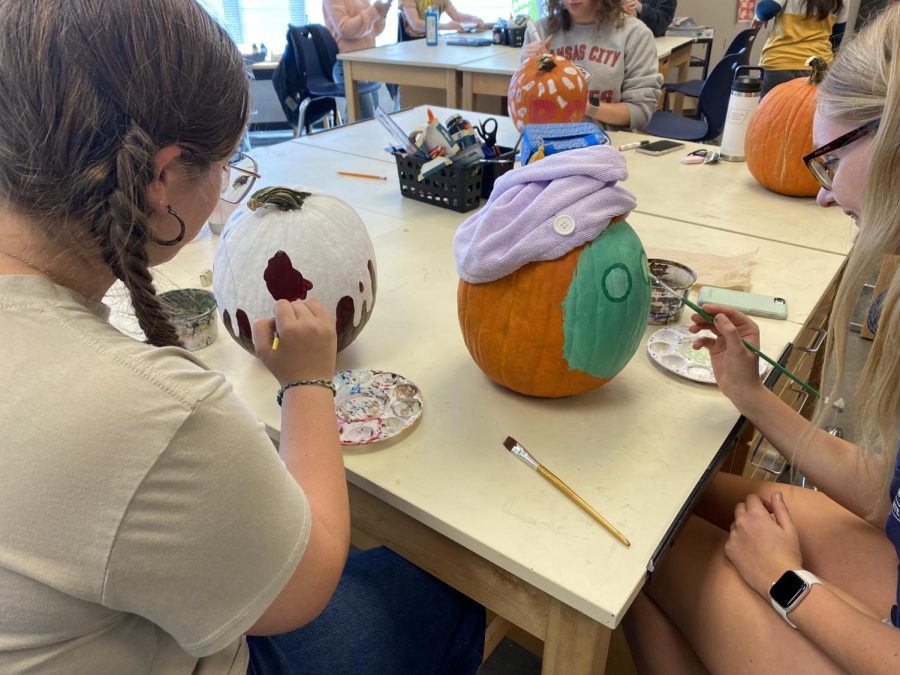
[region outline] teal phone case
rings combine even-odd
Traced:
[[[732,307],[750,315],[776,319],[786,319],[788,312],[787,301],[782,298],[726,289],[710,286],[703,286],[700,290],[698,296],[698,304],[717,304]]]

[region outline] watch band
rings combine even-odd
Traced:
[[[797,629],[797,626],[790,620],[789,613],[792,611],[802,602],[809,593],[812,587],[822,583],[820,579],[807,570],[800,569],[798,570],[790,570],[784,575],[794,574],[801,579],[805,586],[791,603],[786,607],[777,602],[770,594],[770,600],[773,607],[778,613],[792,628]],[[772,584],[773,588],[777,582],[777,581]]]

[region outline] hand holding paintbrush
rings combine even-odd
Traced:
[[[760,350],[760,349],[745,338],[750,337],[759,342],[759,331],[755,323],[739,311],[722,306],[708,305],[708,309],[715,312],[717,316],[724,315],[728,322],[738,330],[732,334],[727,325],[719,326],[713,314],[688,299],[670,287],[659,278],[651,274],[653,282],[675,297],[681,298],[683,303],[698,313],[692,319],[696,322],[688,329],[695,334],[703,329],[709,329],[717,335],[717,339],[709,338],[699,338],[694,344],[695,348],[709,348],[717,380],[721,385],[719,373],[723,366],[716,366],[718,356],[724,353],[729,341],[728,336],[736,337],[748,350],[797,383],[809,393],[816,397],[820,396],[819,392],[786,368]],[[703,319],[707,323],[700,323],[698,319]],[[728,331],[726,335],[722,335],[724,330]],[[755,376],[757,383],[759,377]]]

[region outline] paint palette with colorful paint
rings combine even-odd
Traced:
[[[704,383],[715,384],[716,381],[711,362],[709,351],[705,349],[694,350],[692,344],[699,337],[714,337],[713,333],[705,330],[695,334],[688,332],[688,325],[680,324],[657,330],[648,338],[647,351],[651,358],[664,369],[691,380]],[[764,361],[759,360],[760,377],[766,372],[767,366]]]
[[[350,446],[365,445],[392,438],[412,428],[422,415],[423,403],[420,390],[416,385],[401,375],[384,371],[357,369],[343,371],[336,374],[334,380],[337,390],[335,402],[341,444]]]

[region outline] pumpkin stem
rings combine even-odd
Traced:
[[[548,54],[543,54],[538,57],[537,66],[538,70],[548,72],[552,70],[557,67],[557,65],[552,56]]]
[[[808,80],[811,85],[815,86],[822,82],[828,70],[828,65],[821,57],[812,57],[807,62],[812,70]]]
[[[300,210],[306,198],[310,197],[312,193],[297,191],[289,188],[276,186],[276,187],[263,188],[255,192],[251,197],[247,205],[250,210],[254,211],[263,206],[273,206],[282,211]]]

